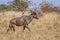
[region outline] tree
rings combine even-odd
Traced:
[[[13,1],[13,5],[15,9],[15,10],[22,11],[28,7],[29,5],[28,1],[22,0],[15,0]]]
[[[13,7],[11,5],[1,4],[0,5],[0,11],[9,11],[13,10]]]
[[[4,4],[0,4],[0,11],[3,11],[7,9],[7,6]]]
[[[53,5],[52,5],[48,3],[44,2],[42,3],[41,4],[41,10],[44,12],[52,12],[53,10]]]

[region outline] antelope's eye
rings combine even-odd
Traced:
[[[35,12],[34,14],[36,14]]]

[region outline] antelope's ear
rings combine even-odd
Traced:
[[[35,12],[32,10],[30,10],[30,12]]]
[[[32,13],[32,10],[29,11]]]

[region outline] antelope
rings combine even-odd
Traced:
[[[10,29],[11,30],[15,31],[15,29],[14,25],[19,26],[23,26],[23,30],[25,30],[26,27],[30,32],[30,27],[29,29],[28,24],[34,19],[32,18],[38,19],[37,13],[33,11],[30,12],[32,13],[28,16],[24,15],[24,16],[14,18],[10,20],[9,28],[7,29],[7,33]]]

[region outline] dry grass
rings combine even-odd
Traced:
[[[54,12],[45,14],[38,19],[40,20],[33,19],[35,20],[31,20],[33,21],[27,26],[31,29],[30,33],[27,29],[23,32],[22,31],[23,26],[19,27],[17,27],[15,26],[16,31],[15,32],[11,31],[8,33],[6,33],[7,27],[8,29],[9,20],[15,17],[22,16],[22,12],[3,12],[5,13],[1,13],[0,16],[0,40],[60,40],[60,15]],[[26,14],[28,14],[27,11]],[[24,15],[25,15],[25,14],[24,13]]]

